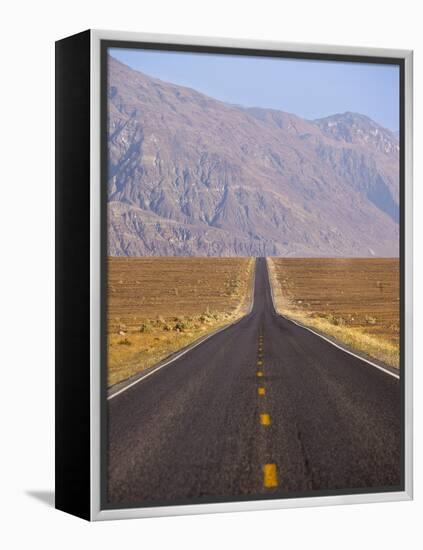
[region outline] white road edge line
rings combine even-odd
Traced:
[[[188,347],[184,350],[169,360],[153,369],[144,375],[138,378],[129,384],[107,397],[108,401],[119,395],[133,386],[165,367],[177,360],[184,355],[214,336],[238,323],[253,311],[254,304],[256,269],[256,263],[254,266],[254,271],[252,287],[252,295],[250,308],[246,314],[232,323],[221,328]]]
[[[366,363],[399,380],[400,376],[397,374],[388,370],[381,366],[365,358],[334,342],[330,339],[322,335],[310,328],[302,324],[279,313],[277,310],[274,298],[273,290],[267,258],[266,259],[266,264],[271,295],[273,306],[277,314],[284,319],[310,332],[326,341],[335,347],[356,358]]]

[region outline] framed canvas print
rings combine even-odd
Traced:
[[[404,51],[140,34],[90,30],[56,42],[56,351],[56,507],[89,520],[411,499],[412,495],[412,52]]]

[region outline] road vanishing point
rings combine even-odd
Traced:
[[[401,416],[400,381],[277,314],[273,304],[266,262],[263,257],[256,260],[253,306],[251,312],[239,321],[211,337],[168,365],[129,387],[108,401],[107,502],[112,505],[178,504],[194,499],[200,502],[252,498],[279,497],[335,491],[399,489],[401,481]]]

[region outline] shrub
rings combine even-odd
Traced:
[[[332,314],[328,314],[326,318],[328,322],[336,326],[342,326],[345,324],[345,320],[341,317],[338,317]]]
[[[366,323],[371,325],[375,325],[377,321],[378,320],[374,317],[366,315],[365,318]]]
[[[151,332],[152,328],[150,324],[146,322],[145,322],[141,324],[139,330],[142,333],[146,333]]]
[[[125,345],[129,346],[132,345],[130,341],[129,342],[128,338],[125,338],[121,340],[117,343],[120,345]]]

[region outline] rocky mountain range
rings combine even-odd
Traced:
[[[303,256],[398,256],[399,228],[399,145],[397,136],[361,114],[345,113],[311,121],[277,110],[230,105],[204,95],[194,90],[159,80],[136,71],[109,57],[108,72],[108,197],[109,255],[120,255]]]

